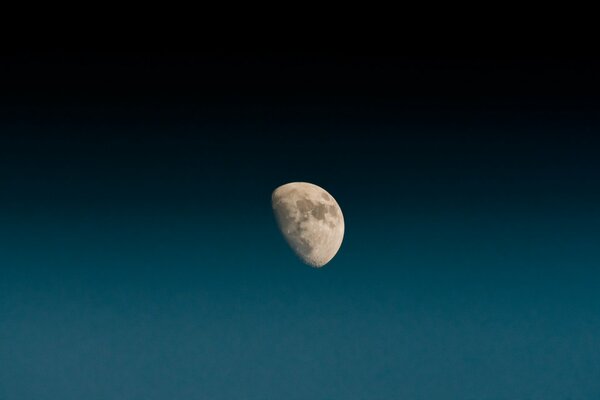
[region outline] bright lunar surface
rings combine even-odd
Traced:
[[[316,185],[303,182],[292,182],[279,187],[272,193],[272,205],[279,228],[288,243],[301,260],[313,267],[322,267],[332,259],[338,251],[343,240],[344,232],[344,220],[341,209],[336,201],[327,191]]]

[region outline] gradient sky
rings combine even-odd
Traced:
[[[592,399],[600,397],[600,129],[599,63],[579,60],[489,60],[410,59],[386,56],[141,54],[106,53],[3,55],[0,62],[0,400],[161,399],[479,399]],[[346,235],[339,254],[325,268],[313,270],[297,260],[278,232],[269,203],[272,190],[289,181],[308,181],[324,187],[340,202],[346,221]]]

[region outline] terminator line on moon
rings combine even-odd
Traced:
[[[310,266],[317,268],[324,266],[336,255],[342,243],[344,234],[344,220],[342,212],[336,200],[324,189],[314,184],[303,182],[292,182],[279,187],[272,193],[272,205],[279,228],[287,242],[300,259]]]

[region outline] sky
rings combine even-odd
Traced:
[[[0,57],[0,399],[282,399],[590,399],[600,396],[600,164],[599,63],[591,60],[412,58],[391,55],[140,53],[13,53]],[[273,189],[293,180],[320,184],[337,199],[345,215],[345,238],[339,253],[325,268],[311,269],[296,258],[278,231],[270,204]]]

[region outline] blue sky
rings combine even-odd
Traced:
[[[5,399],[307,399],[591,399],[600,396],[600,299],[597,294],[600,232],[596,115],[588,111],[593,97],[532,97],[527,87],[510,95],[492,84],[491,97],[479,98],[479,84],[487,84],[490,76],[462,64],[456,85],[466,85],[460,97],[449,98],[432,85],[424,87],[433,98],[414,96],[415,83],[383,68],[391,87],[358,69],[360,77],[355,97],[332,97],[328,87],[316,89],[319,64],[308,78],[308,92],[298,88],[280,100],[277,82],[296,82],[282,72],[274,82],[258,74],[267,87],[259,98],[239,97],[212,105],[206,97],[186,97],[179,80],[165,73],[150,99],[131,94],[146,82],[106,92],[84,73],[78,78],[59,76],[69,84],[58,105],[46,101],[42,91],[29,90],[32,96],[1,115],[0,164],[0,398]],[[346,236],[338,255],[324,269],[314,270],[298,261],[279,234],[270,207],[271,191],[283,183],[301,180],[321,185],[336,197],[345,214]],[[490,69],[506,83],[521,70]],[[448,72],[435,66],[425,73],[445,83]],[[579,85],[563,70],[562,89]],[[117,66],[110,73],[125,82],[128,72]],[[186,70],[193,89],[201,92],[202,84]],[[162,57],[167,72],[180,71]],[[79,79],[88,86],[74,88]],[[545,109],[565,112],[548,115]]]

